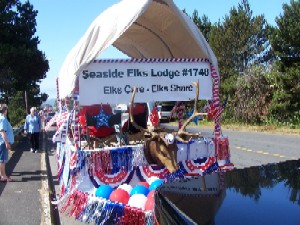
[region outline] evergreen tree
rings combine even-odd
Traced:
[[[268,41],[268,25],[263,15],[253,17],[253,13],[247,0],[242,0],[242,3],[236,8],[234,7],[230,9],[229,15],[225,15],[224,22],[220,22],[220,21],[213,26],[209,38],[209,42],[217,57],[219,62],[220,73],[223,79],[226,79],[236,74],[242,74],[249,65],[254,64],[267,62],[270,56],[268,49],[269,42]]]
[[[275,54],[280,60],[280,69],[283,73],[287,67],[296,66],[300,66],[300,40],[299,36],[300,32],[300,25],[299,21],[300,15],[300,2],[298,1],[291,0],[290,5],[287,4],[283,4],[283,15],[278,16],[275,20],[278,27],[272,27],[272,34],[270,37],[272,48]]]
[[[48,61],[45,56],[44,53],[37,49],[40,41],[38,37],[34,36],[36,31],[36,20],[35,18],[38,12],[34,10],[32,5],[27,1],[23,4],[18,0],[0,0],[0,99],[2,102],[9,103],[10,98],[20,91],[24,92],[26,90],[28,94],[28,101],[30,105],[37,105],[46,100],[48,96],[44,93],[40,93],[39,83],[44,79],[49,68]]]
[[[184,8],[183,12],[192,19],[195,24],[199,29],[205,38],[207,42],[208,40],[209,42],[209,37],[212,25],[212,24],[206,15],[204,15],[200,18],[198,15],[198,11],[196,10],[194,10],[192,16],[189,16]]]
[[[18,91],[9,101],[9,104],[8,109],[9,107],[8,114],[9,118],[12,125],[13,126],[21,125],[21,122],[25,120],[24,119],[27,113],[25,109],[24,98],[24,94],[22,91]]]
[[[271,112],[274,118],[280,121],[290,122],[294,124],[300,124],[300,41],[299,37],[300,31],[300,25],[299,21],[300,15],[300,2],[291,0],[290,5],[286,4],[283,4],[283,14],[277,17],[276,18],[277,27],[272,27],[272,30],[270,38],[272,49],[275,55],[278,60],[270,77],[275,87],[271,108]]]
[[[204,15],[200,18],[198,15],[198,11],[196,10],[194,10],[194,11],[191,18],[196,25],[199,29],[205,38],[207,42],[208,40],[209,42],[209,36],[211,31],[212,25],[210,21],[206,15]]]

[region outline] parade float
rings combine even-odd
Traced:
[[[56,202],[61,212],[87,223],[93,222],[97,224],[155,224],[154,199],[157,188],[185,178],[202,176],[201,183],[195,181],[189,189],[195,194],[200,191],[207,191],[204,174],[220,173],[233,168],[230,159],[228,138],[222,135],[221,126],[221,116],[225,106],[220,103],[219,94],[220,79],[216,57],[200,31],[190,18],[177,8],[172,0],[123,0],[107,9],[95,19],[84,35],[67,56],[57,78],[57,92],[59,112],[47,125],[46,130],[56,121],[57,130],[52,140],[57,143],[57,156],[58,176],[60,183],[60,197]],[[172,130],[160,126],[156,108],[144,109],[149,101],[194,101],[193,112],[185,112],[190,116],[178,129]],[[215,123],[212,133],[188,132],[188,124],[203,115],[210,117]],[[128,56],[128,59],[97,59],[111,44]],[[171,186],[172,191],[178,195],[185,193],[187,189],[180,185]],[[206,110],[196,108],[199,99],[208,101]],[[217,178],[214,185],[220,183]],[[127,106],[122,108],[120,104]]]

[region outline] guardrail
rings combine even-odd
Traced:
[[[24,128],[24,124],[22,125],[17,128],[13,128],[13,132],[14,136],[18,135],[23,129]]]

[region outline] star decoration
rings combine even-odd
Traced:
[[[103,109],[102,107],[98,115],[92,117],[96,119],[96,127],[98,128],[102,126],[104,126],[109,127],[108,122],[108,121],[111,116],[112,115],[105,114]]]

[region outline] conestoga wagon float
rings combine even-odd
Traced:
[[[58,175],[60,183],[60,199],[56,202],[60,210],[84,222],[94,222],[98,224],[155,224],[161,219],[155,216],[155,207],[159,205],[159,201],[155,201],[156,194],[161,187],[170,187],[169,191],[176,195],[185,194],[196,194],[200,191],[216,194],[220,191],[220,175],[210,181],[205,182],[205,174],[219,174],[233,167],[230,161],[228,138],[221,134],[221,115],[224,108],[220,103],[219,94],[220,81],[216,57],[203,36],[192,20],[176,7],[172,0],[123,0],[109,8],[96,18],[84,35],[67,56],[57,78],[57,93],[59,112],[47,125],[46,129],[55,121],[58,129],[52,139],[57,143]],[[160,127],[156,105],[149,109],[145,103],[155,101],[175,101],[179,102],[194,101],[194,107],[188,119],[175,130]],[[211,133],[189,132],[186,129],[189,123],[196,120],[198,116],[207,116],[216,121]],[[120,60],[96,60],[111,44],[130,58]],[[174,186],[172,182],[197,176],[202,177],[201,182],[191,182],[192,187],[179,182]],[[197,104],[199,99],[208,101],[206,110],[198,113]],[[208,184],[215,188],[207,188]]]

